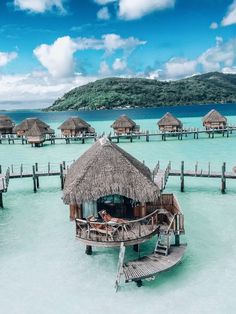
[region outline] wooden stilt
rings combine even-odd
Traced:
[[[184,192],[184,161],[182,161],[181,164],[181,173],[180,177],[181,183],[181,189],[180,187],[181,192]]]
[[[60,164],[60,177],[61,187],[62,191],[64,188],[64,183],[63,168],[63,164]]]
[[[225,175],[226,167],[226,163],[224,162],[222,166],[222,170],[221,185],[221,190],[222,194],[225,194],[226,186],[226,180]]]
[[[0,208],[3,208],[3,194],[4,193],[0,192]]]
[[[175,246],[180,246],[180,235],[179,234],[175,234]]]
[[[133,244],[133,249],[135,252],[139,252],[139,244],[135,244],[134,246]]]
[[[32,175],[33,181],[33,190],[35,194],[37,191],[36,177],[35,170],[35,165],[32,166],[33,173],[33,177]]]
[[[38,190],[40,186],[39,183],[39,178],[36,174],[36,186]],[[38,163],[35,163],[35,172],[38,172]]]
[[[142,280],[137,280],[139,281],[136,281],[137,286],[140,287],[143,285]]]
[[[149,142],[149,131],[147,129],[146,134],[146,142]]]
[[[92,255],[92,246],[88,245],[86,245],[86,248],[85,253],[88,255]]]

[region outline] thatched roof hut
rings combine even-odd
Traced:
[[[92,126],[79,117],[70,117],[59,126],[58,129],[62,129],[61,130],[64,135],[70,135],[74,136],[80,133],[84,133],[82,132],[89,133],[94,133],[95,131],[95,129],[91,127]]]
[[[3,134],[12,133],[12,131],[15,125],[13,122],[8,116],[4,115],[0,115],[0,134]]]
[[[117,134],[118,133],[129,133],[136,130],[136,131],[139,130],[139,126],[137,126],[135,122],[127,116],[128,115],[123,114],[115,120],[113,124],[111,126]]]
[[[28,131],[36,124],[39,129],[40,129],[41,133],[45,134],[54,134],[54,130],[51,129],[49,125],[37,118],[28,118],[24,120],[21,123],[16,126],[15,126],[13,131],[19,135],[26,135],[24,134]]]
[[[75,162],[71,166],[66,177],[65,183],[63,200],[67,204],[81,204],[82,202],[95,201],[104,196],[116,194],[121,195],[134,200],[134,201],[147,202],[153,202],[157,200],[160,194],[160,191],[156,184],[152,181],[152,177],[149,168],[116,145],[112,143],[106,138],[101,138]]]
[[[182,122],[170,113],[168,112],[158,121],[157,125],[158,124],[160,131],[177,131],[182,128]]]
[[[224,128],[227,124],[227,118],[220,114],[217,110],[213,109],[207,113],[203,118],[203,126],[205,126],[207,128]]]

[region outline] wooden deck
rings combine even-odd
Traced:
[[[181,245],[179,246],[171,246],[169,255],[165,256],[157,253],[154,253],[148,256],[145,256],[137,260],[131,261],[123,265],[123,272],[125,279],[126,283],[133,281],[137,282],[141,280],[154,277],[160,273],[166,271],[170,269],[179,263],[182,259],[185,253],[186,245]]]
[[[153,140],[158,140],[165,141],[169,138],[180,140],[182,140],[185,138],[199,139],[208,137],[209,138],[213,138],[221,136],[226,138],[234,134],[236,130],[236,126],[232,125],[224,129],[218,130],[210,129],[210,130],[194,128],[187,128],[180,131],[174,132],[161,132],[157,130],[155,131],[140,131],[139,133],[127,134],[115,135],[110,132],[107,136],[110,141],[114,141],[118,143],[123,140],[124,141],[130,141],[130,142],[142,140],[148,142],[152,139]],[[44,141],[54,144],[63,142],[67,144],[74,143],[80,143],[84,144],[87,141],[96,141],[96,139],[101,137],[105,135],[105,132],[100,134],[77,136],[69,137],[65,137],[60,135],[48,136]],[[6,135],[0,136],[0,144],[6,143],[11,144],[16,144],[14,143],[23,144],[28,144],[28,140],[25,136],[19,137],[14,134],[8,134]]]

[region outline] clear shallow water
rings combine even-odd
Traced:
[[[163,273],[155,281],[145,282],[145,286],[139,289],[133,284],[122,284],[120,293],[115,293],[113,288],[115,280],[118,255],[118,251],[111,249],[94,249],[94,256],[84,255],[84,246],[75,240],[74,224],[69,221],[67,207],[62,203],[59,178],[45,178],[40,180],[40,191],[36,194],[32,193],[32,179],[14,180],[10,182],[9,192],[4,197],[5,209],[0,211],[0,299],[1,313],[7,314],[50,313],[102,313],[106,312],[119,313],[155,313],[159,312],[172,313],[235,313],[236,309],[235,293],[236,251],[235,211],[236,189],[236,182],[227,180],[227,195],[220,195],[220,180],[190,178],[185,180],[187,192],[179,193],[179,178],[170,178],[167,190],[176,193],[185,215],[186,235],[183,240],[188,242],[188,248],[183,263],[167,273]],[[170,160],[175,161],[175,165],[179,166],[181,160],[186,160],[186,167],[193,167],[195,161],[199,160],[199,167],[207,167],[207,162],[212,160],[214,169],[220,169],[222,161],[226,161],[229,171],[236,163],[236,135],[229,138],[201,139],[197,140],[185,139],[178,141],[170,138],[165,142],[154,140],[150,142],[121,143],[120,146],[141,160],[145,160],[147,166],[154,167],[158,159],[165,164]],[[50,145],[37,149],[28,146],[4,144],[0,146],[0,163],[5,165],[25,163],[31,164],[35,162],[45,163],[49,161],[56,162],[78,158],[91,144],[64,144]],[[108,130],[114,117],[110,116],[104,122],[100,119],[89,119],[100,131]],[[156,116],[143,119],[137,113],[137,120],[142,126],[155,129]],[[197,126],[201,123],[199,116],[185,114],[183,120],[185,124]],[[47,120],[55,127],[64,119],[55,114],[42,113],[51,117]],[[142,244],[142,255],[149,251],[154,244]],[[236,111],[228,113],[229,119],[236,122]],[[128,258],[135,257],[133,250],[128,248]],[[144,111],[144,117],[150,115]],[[56,115],[55,121],[50,118]]]

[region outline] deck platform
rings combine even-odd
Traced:
[[[123,273],[125,278],[125,282],[127,283],[132,281],[137,282],[141,280],[154,277],[160,273],[166,271],[170,269],[176,265],[181,261],[185,253],[186,245],[182,245],[178,246],[171,246],[169,255],[165,256],[157,253],[154,253],[148,256],[145,256],[137,260],[128,262],[123,265]]]

